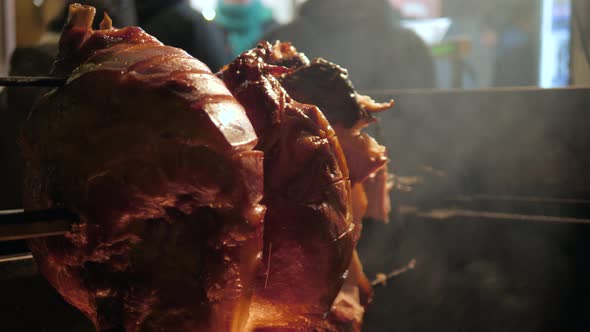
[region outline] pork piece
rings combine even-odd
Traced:
[[[387,223],[390,210],[389,190],[391,190],[387,167],[388,160],[386,149],[362,130],[377,120],[372,113],[383,111],[393,106],[393,101],[385,103],[377,103],[369,97],[357,93],[348,77],[347,70],[322,58],[308,61],[302,55],[295,52],[290,55],[288,51],[283,53],[277,62],[287,66],[291,69],[280,77],[281,84],[291,97],[301,102],[318,106],[334,128],[343,150],[350,174],[352,189],[352,200],[353,222],[358,227],[362,225],[362,219],[369,217]],[[329,317],[329,329],[337,331],[360,331],[364,312],[372,297],[372,287],[363,272],[360,260],[355,252],[351,262],[345,283],[333,304]],[[282,50],[290,50],[285,45]],[[297,59],[297,61],[290,61],[284,59]]]
[[[380,173],[387,176],[385,148],[361,130],[375,120],[371,113],[390,108],[392,103],[379,104],[356,93],[344,69],[323,59],[309,60],[288,43],[262,43],[255,49],[244,53],[218,73],[238,100],[245,108],[259,137],[257,148],[265,152],[265,184],[263,204],[268,207],[265,220],[263,269],[257,280],[249,320],[248,327],[260,331],[360,331],[365,306],[370,302],[372,292],[371,287],[363,272],[361,263],[353,249],[360,235],[362,219],[369,210],[385,221],[388,213],[389,197],[387,191],[374,190],[374,185],[365,189],[364,184],[376,182],[379,190]]]
[[[218,73],[235,97],[245,108],[259,137],[257,148],[265,153],[264,168],[265,175],[263,204],[268,208],[265,219],[263,265],[256,281],[248,325],[248,329],[256,331],[324,331],[325,318],[345,279],[360,229],[352,217],[352,200],[350,182],[344,155],[334,131],[318,107],[300,103],[289,96],[280,83],[281,76],[289,71],[289,67],[280,65],[287,63],[295,65],[306,59],[300,58],[288,44],[276,44],[262,43],[256,48],[244,53]]]
[[[81,220],[66,236],[32,240],[29,244],[41,272],[65,299],[84,313],[100,331],[242,331],[247,319],[255,274],[261,258],[264,206],[260,204],[263,187],[262,152],[253,150],[257,136],[244,110],[220,80],[203,64],[180,49],[165,46],[137,27],[112,29],[107,16],[98,31],[91,30],[95,9],[74,4],[70,9],[70,19],[62,35],[54,75],[68,77],[67,84],[44,95],[34,108],[25,125],[21,143],[25,169],[25,208],[29,210],[62,207],[78,214]]]

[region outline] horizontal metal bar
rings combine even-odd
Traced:
[[[44,237],[63,235],[69,231],[71,224],[70,222],[61,220],[62,221],[42,222],[35,222],[34,224],[18,225],[0,225],[0,242],[30,239]]]
[[[519,202],[527,203],[548,204],[577,205],[590,205],[590,200],[584,199],[562,198],[546,197],[524,196],[502,195],[478,194],[472,195],[461,195],[448,199],[454,201],[472,202],[475,201],[496,201]]]
[[[50,77],[35,77],[13,76],[8,77],[0,77],[0,86],[21,87],[56,87],[64,85],[66,82],[66,78]]]
[[[10,210],[0,211],[0,242],[62,235],[66,233],[71,229],[71,225],[78,220],[77,216],[63,209],[54,209],[52,210],[26,211],[20,210]]]
[[[590,224],[590,219],[540,215],[536,215],[520,214],[497,212],[457,209],[435,209],[427,211],[422,211],[413,206],[405,206],[400,209],[400,213],[404,215],[412,215],[423,218],[441,220],[445,220],[459,218],[468,218],[486,220],[502,220],[515,221],[532,222],[555,223],[580,224]]]
[[[440,89],[436,88],[432,89],[423,89],[419,88],[413,89],[392,89],[370,90],[363,90],[358,92],[365,95],[378,96],[394,96],[417,95],[424,95],[428,96],[435,95],[456,95],[460,94],[465,95],[485,94],[496,93],[515,93],[538,92],[549,92],[572,91],[580,91],[585,92],[590,90],[590,85],[581,85],[577,86],[573,86],[553,88],[543,88],[536,86],[514,86],[498,87],[484,88],[466,89],[460,88]]]
[[[0,256],[0,264],[5,263],[15,262],[28,261],[33,260],[33,255],[30,253],[22,253],[20,254],[10,255],[4,256]]]
[[[32,254],[29,252],[25,252],[11,255],[0,256],[0,282],[8,280],[21,280],[25,278],[35,278],[39,273]]]

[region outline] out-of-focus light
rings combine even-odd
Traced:
[[[203,16],[206,20],[211,21],[215,18],[216,14],[216,13],[213,7],[208,7],[202,10],[202,14]]]
[[[33,5],[37,7],[41,7],[43,5],[44,1],[45,0],[33,0]]]
[[[429,19],[407,20],[402,20],[401,25],[408,29],[412,30],[419,36],[428,44],[432,45],[441,42],[450,28],[452,21],[450,18],[443,18]]]

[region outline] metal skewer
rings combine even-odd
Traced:
[[[414,269],[416,265],[416,259],[411,259],[406,265],[391,272],[387,274],[381,273],[377,274],[376,278],[371,282],[371,286],[375,287],[378,286],[385,286],[389,280],[391,280],[409,271]]]
[[[78,216],[64,209],[54,209],[50,210],[33,211],[15,210],[0,210],[0,242],[7,241],[62,235],[70,231],[71,225],[79,220]],[[497,221],[501,220],[524,222],[558,223],[569,224],[590,224],[590,219],[541,215],[520,214],[486,211],[458,209],[438,209],[423,211],[414,206],[401,206],[400,213],[403,215],[414,216],[434,220],[465,219],[474,220]]]
[[[67,80],[68,79],[56,77],[36,77],[14,76],[8,77],[0,77],[0,86],[19,87],[58,87],[64,85]]]
[[[55,209],[51,210],[30,211],[16,210],[12,210],[0,211],[0,242],[35,238],[62,235],[68,232],[74,222],[78,221],[78,217],[72,213],[62,209]]]
[[[530,222],[553,223],[576,224],[590,224],[590,219],[584,218],[578,218],[542,215],[520,214],[499,212],[458,209],[438,209],[423,211],[413,206],[404,206],[400,209],[401,215],[411,215],[426,219],[435,220],[464,219],[473,220],[473,219],[495,221],[500,220]]]

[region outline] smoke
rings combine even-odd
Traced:
[[[378,272],[387,272],[415,257],[417,261],[416,269],[376,290],[375,301],[368,310],[365,331],[540,331],[571,330],[587,324],[585,311],[589,306],[582,300],[589,294],[582,280],[590,276],[585,261],[586,241],[580,242],[589,232],[589,226],[512,220],[491,220],[480,218],[451,218],[443,220],[426,219],[400,213],[400,206],[414,206],[421,210],[455,208],[506,213],[586,218],[590,215],[589,177],[586,170],[590,163],[590,157],[584,153],[590,134],[584,128],[585,111],[590,105],[590,97],[586,90],[551,90],[507,89],[494,91],[436,92],[438,91],[373,93],[377,100],[396,99],[396,107],[381,116],[382,140],[388,147],[393,171],[399,176],[416,176],[422,179],[411,193],[395,192],[391,194],[395,209],[389,225],[366,222],[359,251],[369,278]],[[454,200],[457,196],[472,199]],[[560,201],[547,198],[568,198]]]

